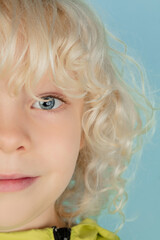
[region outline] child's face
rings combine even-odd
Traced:
[[[39,109],[38,102],[28,96],[23,90],[18,97],[13,98],[9,96],[6,85],[7,79],[0,79],[0,174],[11,174],[15,173],[24,174],[30,176],[40,176],[34,184],[22,190],[11,192],[0,192],[0,226],[9,226],[21,223],[27,219],[27,224],[17,229],[23,229],[35,227],[40,228],[42,227],[56,225],[57,221],[56,215],[53,207],[56,200],[63,192],[69,183],[73,174],[78,156],[80,150],[82,146],[81,135],[81,120],[83,104],[83,99],[68,99],[70,103],[64,103],[56,98],[54,98],[55,102],[51,113],[47,110]],[[49,80],[47,72],[43,77],[35,90],[36,96],[41,96],[52,95],[52,93],[60,93],[61,91],[53,86],[53,83]],[[33,216],[33,220],[28,221]],[[12,228],[9,231],[16,229]]]

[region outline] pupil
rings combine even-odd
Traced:
[[[41,105],[42,109],[50,109],[54,106],[54,102],[55,101],[51,100],[47,102],[40,102],[40,107]],[[46,100],[50,98],[48,97],[43,98]]]

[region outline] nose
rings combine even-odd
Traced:
[[[0,133],[0,151],[2,151],[6,153],[10,153],[18,149],[22,149],[23,148],[21,139],[17,131],[13,131],[13,130],[9,132],[7,131],[9,130],[5,131],[3,129],[3,133],[1,130]]]
[[[27,142],[28,144],[27,137],[24,133],[23,130],[17,127],[9,127],[8,129],[4,128],[2,130],[2,125],[0,128],[0,152],[11,153],[16,152],[14,151],[25,150],[27,147]]]
[[[6,116],[2,119],[2,115],[0,113],[0,152],[10,153],[14,153],[13,152],[27,149],[29,145],[29,138],[26,131],[25,126],[25,122],[24,118],[15,116]]]
[[[12,153],[15,151],[23,150],[27,148],[28,148],[29,142],[29,138],[26,131],[26,127],[27,121],[23,108],[21,108],[21,104],[18,104],[22,102],[21,96],[17,98],[10,98],[9,94],[4,91],[0,94],[1,97],[0,102],[0,153],[4,152],[7,153]]]

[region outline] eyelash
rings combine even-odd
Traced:
[[[40,108],[37,109],[44,111],[45,111],[50,114],[55,113],[56,113],[61,110],[61,107],[62,105],[66,104],[69,104],[65,97],[64,98],[61,94],[60,96],[56,94],[51,94],[47,95],[41,96],[42,100],[44,99],[42,98],[50,98],[54,99],[54,98],[59,100],[63,102],[61,106],[60,107],[56,108],[57,109],[53,109],[49,110],[51,109],[47,110],[46,108],[46,110],[41,108],[40,106],[40,103],[39,105]],[[37,101],[35,101],[39,103],[41,102],[43,103],[43,101]],[[48,102],[52,101],[53,100],[48,100]]]

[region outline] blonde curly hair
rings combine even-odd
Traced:
[[[9,72],[11,73],[11,77],[8,82],[8,87],[11,93],[17,95],[23,86],[34,99],[41,101],[41,98],[34,96],[33,91],[44,73],[50,68],[52,72],[52,80],[56,86],[64,90],[66,95],[70,97],[80,98],[84,97],[84,105],[82,121],[82,125],[84,141],[84,145],[79,154],[75,170],[71,180],[69,184],[61,196],[56,200],[56,211],[61,220],[65,222],[69,228],[74,225],[79,218],[80,221],[88,217],[97,218],[103,209],[107,209],[110,214],[118,213],[122,216],[124,225],[125,220],[125,216],[122,210],[128,199],[128,195],[125,188],[127,181],[122,175],[128,167],[133,155],[141,149],[143,144],[142,135],[146,134],[152,128],[154,134],[155,126],[155,111],[153,99],[147,99],[144,84],[144,80],[145,76],[139,64],[125,52],[123,53],[111,47],[108,40],[111,37],[117,40],[106,28],[100,20],[92,8],[87,5],[83,0],[6,0],[0,0],[0,75],[3,76]],[[129,63],[133,63],[139,71],[140,75],[139,79],[129,65]],[[146,122],[144,127],[141,114],[145,115]],[[72,91],[78,90],[79,95],[74,95]],[[149,84],[145,81],[147,87],[150,89]],[[119,67],[123,63],[123,70]],[[132,146],[135,140],[135,147]],[[18,53],[17,49],[22,49]],[[134,86],[130,85],[134,82]]]

